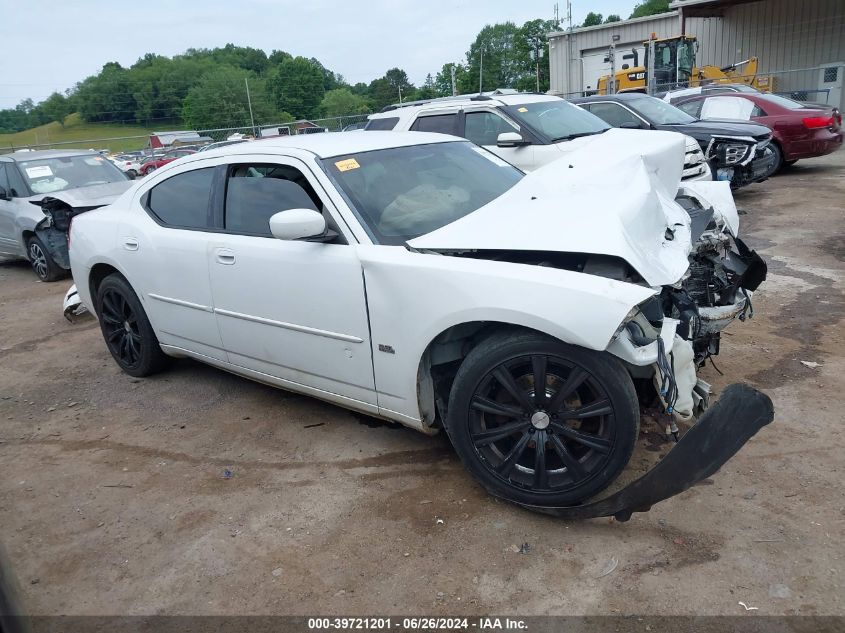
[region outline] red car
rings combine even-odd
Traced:
[[[147,175],[159,168],[181,157],[196,153],[196,150],[186,149],[174,149],[155,159],[144,162],[141,166],[141,172],[143,175]]]
[[[776,171],[801,159],[816,157],[832,153],[842,146],[843,141],[841,113],[837,108],[820,104],[802,103],[774,94],[741,92],[691,96],[676,100],[673,105],[697,118],[726,118],[750,120],[766,125],[774,131],[771,146],[777,157]]]

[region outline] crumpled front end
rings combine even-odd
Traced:
[[[741,322],[753,316],[752,295],[766,277],[767,267],[761,257],[737,237],[739,220],[728,183],[710,182],[682,183],[676,201],[690,215],[692,247],[689,255],[690,267],[679,283],[664,286],[658,294],[642,303],[621,328],[607,350],[628,363],[634,376],[652,379],[657,393],[665,408],[678,421],[689,422],[709,405],[710,385],[697,377],[697,369],[710,357],[719,353],[721,331],[738,318]]]

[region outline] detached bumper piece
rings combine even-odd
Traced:
[[[647,512],[655,504],[678,494],[714,474],[760,430],[775,419],[772,400],[763,393],[743,384],[734,384],[727,387],[718,401],[710,407],[698,421],[654,468],[621,490],[607,498],[577,506],[559,507],[523,506],[527,509],[565,519],[585,519],[612,516],[621,521],[628,521],[634,512]]]

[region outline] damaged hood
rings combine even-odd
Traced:
[[[592,143],[529,174],[506,193],[472,213],[439,229],[409,241],[412,248],[443,251],[501,250],[563,252],[616,256],[626,261],[653,287],[679,282],[687,268],[690,249],[690,217],[674,200],[680,183],[685,149],[684,137],[680,134],[657,132],[638,136],[636,145],[631,144],[625,130],[611,130],[595,137]]]
[[[90,208],[104,206],[110,204],[133,185],[133,181],[127,180],[70,189],[42,194],[38,194],[29,198],[30,203],[40,206],[43,199],[48,198],[61,201],[73,208]]]

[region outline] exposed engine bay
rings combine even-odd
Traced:
[[[59,198],[47,196],[38,201],[30,202],[36,206],[40,206],[46,217],[36,225],[35,233],[47,249],[54,262],[62,268],[69,271],[70,265],[68,251],[68,235],[72,218],[82,213],[98,208],[103,205],[80,207],[74,207]]]
[[[724,183],[683,183],[674,201],[689,215],[690,247],[686,274],[674,284],[651,288],[658,292],[632,312],[607,350],[628,363],[631,376],[652,385],[665,410],[677,421],[689,422],[709,406],[710,385],[697,377],[697,368],[719,353],[721,331],[736,319],[743,321],[753,316],[752,294],[766,278],[767,268],[765,261],[738,237],[738,215],[731,195]],[[616,256],[567,251],[492,250],[438,251],[443,254],[558,268],[639,285],[649,285],[630,263]],[[670,243],[676,238],[671,225],[666,231],[665,240]]]

